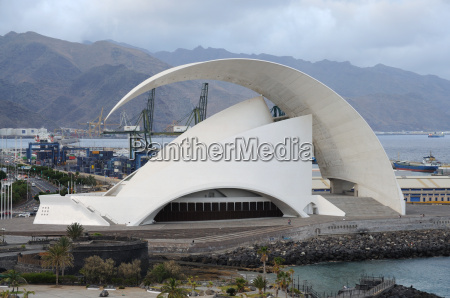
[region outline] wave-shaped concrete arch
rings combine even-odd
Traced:
[[[331,89],[322,83],[304,73],[286,66],[266,61],[247,59],[223,59],[184,65],[172,68],[162,72],[148,79],[140,84],[123,97],[109,113],[108,117],[121,106],[141,94],[157,87],[177,82],[192,80],[214,80],[230,82],[246,87],[266,97],[283,110],[289,117],[293,117],[311,114],[313,118],[313,142],[322,177],[330,179],[332,193],[339,193],[353,188],[356,196],[363,197],[370,197],[402,214],[406,212],[402,193],[398,185],[389,160],[377,137],[364,119],[344,99]]]

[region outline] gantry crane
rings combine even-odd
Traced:
[[[103,118],[103,107],[102,107],[100,115],[92,121],[90,121],[86,123],[79,123],[79,125],[83,125],[88,124],[88,134],[91,139],[94,136],[100,136],[103,132],[104,131],[106,126],[113,126],[113,125],[117,126],[120,124],[106,124],[105,122],[105,118]]]
[[[274,105],[270,111],[275,122],[287,119],[289,118],[279,107],[275,105],[275,107]]]
[[[136,159],[136,169],[139,168],[140,162],[140,157],[145,155],[150,156],[152,152],[157,150],[157,148],[153,148],[151,137],[156,134],[173,135],[181,134],[183,132],[174,132],[173,127],[182,121],[174,121],[172,125],[167,127],[173,129],[169,132],[169,128],[162,132],[154,132],[153,129],[155,102],[155,89],[152,89],[149,94],[145,110],[144,108],[139,115],[133,130],[123,131],[104,131],[103,134],[128,134],[129,136],[130,159]],[[208,83],[203,83],[200,99],[198,104],[191,112],[181,119],[182,120],[187,118],[186,126],[189,127],[194,120],[195,125],[206,119],[208,90]],[[135,145],[139,143],[139,147]]]
[[[175,121],[170,125],[166,127],[166,132],[172,131],[175,126],[180,124],[183,120],[187,118],[187,120],[185,123],[186,131],[191,125],[193,121],[195,125],[201,122],[206,119],[207,108],[208,94],[208,83],[203,83],[200,97],[198,105],[190,112],[179,121]]]

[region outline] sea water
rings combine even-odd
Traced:
[[[396,283],[407,287],[412,286],[419,290],[435,294],[444,297],[450,297],[450,257],[436,257],[432,258],[403,259],[399,260],[371,260],[356,262],[333,262],[291,267],[285,269],[294,269],[294,275],[295,285],[300,281],[300,285],[306,283],[312,286],[314,291],[322,295],[325,293],[326,295],[335,294],[344,287],[354,287],[355,285],[363,275],[379,277],[383,276],[387,278],[395,278]],[[244,272],[239,272],[248,280],[254,279],[258,273]],[[267,274],[268,282],[274,282],[275,278],[275,274]]]
[[[423,158],[431,153],[439,161],[443,163],[450,163],[450,135],[438,138],[430,138],[426,135],[378,135],[378,139],[379,139],[390,160],[399,160],[416,161],[421,162]]]

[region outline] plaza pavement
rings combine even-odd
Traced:
[[[29,297],[32,298],[74,298],[95,297],[99,297],[101,290],[89,290],[82,286],[65,286],[67,285],[56,287],[53,285],[24,285],[18,288],[20,292],[24,288],[28,291],[34,291],[36,295],[30,294]],[[148,292],[146,290],[136,287],[129,287],[131,288],[119,289],[113,291],[109,290],[109,297],[137,297],[135,298],[146,297],[153,298],[157,297],[157,294]],[[0,294],[2,290],[8,289],[6,288],[0,288]],[[23,296],[19,294],[21,297]]]
[[[131,236],[149,239],[165,239],[170,242],[172,240],[183,241],[181,240],[192,241],[194,238],[216,236],[222,234],[234,233],[278,227],[286,229],[330,222],[334,222],[338,220],[359,220],[363,221],[367,219],[393,218],[392,216],[382,217],[343,217],[333,216],[313,215],[308,218],[291,218],[291,225],[288,226],[288,218],[272,218],[256,219],[189,222],[159,223],[152,225],[130,227],[123,225],[115,225],[106,227],[102,226],[84,226],[86,231],[92,233],[97,232],[106,235],[112,235]],[[65,235],[66,231],[67,225],[33,225],[34,217],[25,218],[21,217],[16,218],[0,220],[0,229],[4,229],[5,236],[8,243],[13,244],[25,243],[32,238],[29,236],[47,237]],[[409,218],[419,217],[423,214],[427,217],[450,216],[450,205],[416,205],[407,204],[406,209],[406,215],[401,217],[405,220]],[[10,238],[9,235],[22,236],[18,237]]]

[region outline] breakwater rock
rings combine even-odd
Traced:
[[[242,247],[220,254],[215,253],[198,255],[192,255],[181,258],[185,261],[228,266],[235,266],[247,268],[258,268],[262,265],[257,252],[260,246],[266,246],[270,249],[268,265],[272,263],[273,258],[278,257],[284,258],[287,265],[302,265],[332,261],[358,261],[372,259],[390,259],[444,256],[450,256],[450,232],[447,228],[440,230],[402,231],[377,233],[367,233],[316,237],[301,241],[292,241],[286,240],[256,245],[248,247]]]
[[[406,287],[401,285],[397,285],[388,291],[383,293],[376,297],[383,298],[419,298],[417,297],[426,298],[444,298],[433,294],[421,291],[418,290],[412,287]]]

